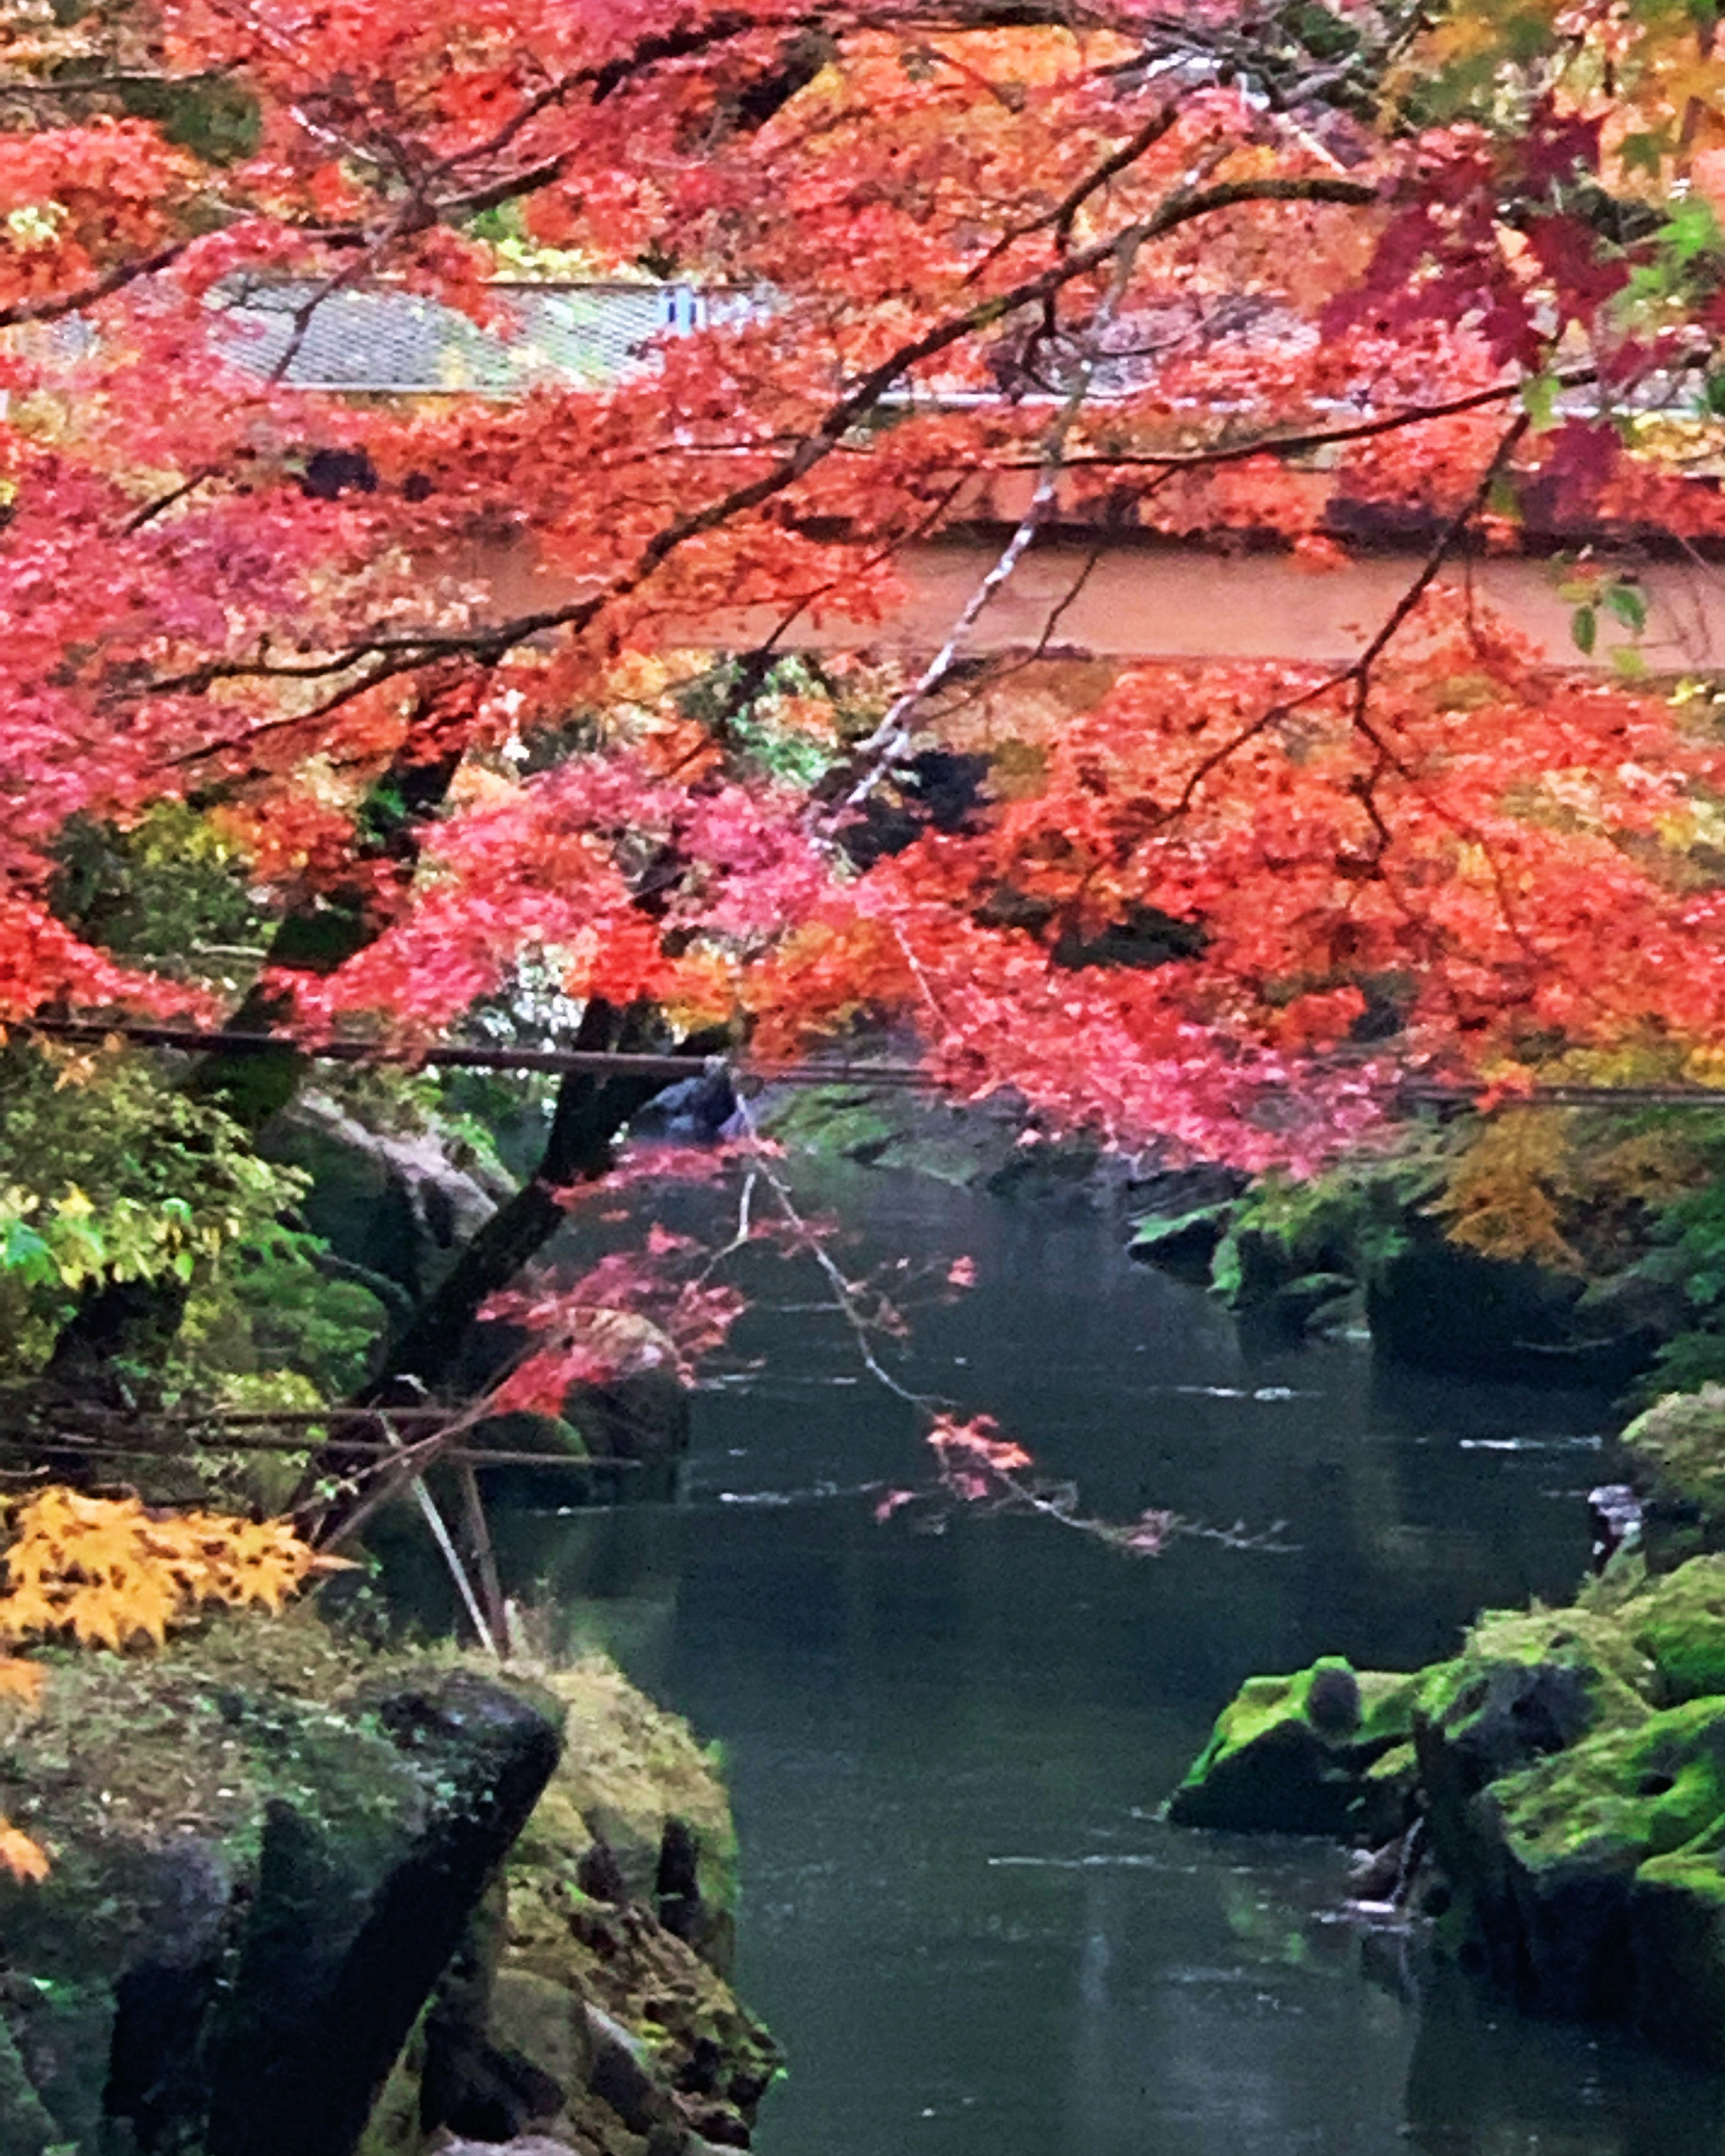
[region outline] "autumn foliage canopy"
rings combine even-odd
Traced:
[[[968,1096],[1010,1086],[1047,1118],[1259,1162],[1316,1159],[1373,1122],[1394,1072],[1484,1077],[1620,1065],[1704,1078],[1725,1017],[1724,748],[1708,684],[1643,678],[1635,563],[1725,537],[1718,483],[1725,68],[1709,0],[1455,0],[1455,5],[1121,0],[97,0],[10,8],[0,35],[0,1019],[99,1012],[231,1016],[215,966],[138,963],[66,899],[67,834],[174,814],[219,836],[279,921],[346,920],[334,948],[280,937],[249,1007],[279,1026],[436,1040],[536,967],[578,1003],[653,1012],[666,1038],[715,1027],[770,1063],[882,1020],[915,1029],[934,1071]],[[1399,549],[1405,592],[1346,668],[1130,665],[933,814],[915,766],[963,712],[975,670],[869,656],[910,544],[978,517],[1004,531],[1129,529],[1139,542],[1289,551],[1321,576],[1359,550]],[[316,314],[355,292],[427,295],[508,340],[521,282],[674,279],[711,297],[701,325],[596,381],[543,374],[516,396],[339,397],[295,379]],[[1581,644],[1612,621],[1631,634],[1619,669],[1554,670],[1471,600],[1467,560],[1516,549],[1565,556]],[[290,327],[268,366],[248,343],[246,297],[265,293]],[[847,652],[789,664],[841,622]]]

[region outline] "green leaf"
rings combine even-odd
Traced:
[[[1555,422],[1555,408],[1559,386],[1554,373],[1548,369],[1528,378],[1522,386],[1522,402],[1536,433],[1548,432]]]
[[[59,1271],[48,1243],[39,1233],[22,1220],[8,1223],[3,1239],[0,1240],[0,1270],[14,1273],[27,1284],[37,1284],[58,1278]]]
[[[1666,130],[1635,131],[1625,135],[1620,146],[1619,157],[1626,173],[1639,169],[1656,178],[1660,175],[1664,158],[1670,144]]]
[[[1646,623],[1646,608],[1644,598],[1636,586],[1623,583],[1614,583],[1604,592],[1605,603],[1617,619],[1638,637],[1645,629]]]
[[[1686,265],[1721,247],[1720,227],[1710,205],[1700,197],[1692,196],[1676,202],[1661,236],[1671,254],[1680,264]]]
[[[1199,1223],[1214,1222],[1219,1226],[1232,1211],[1235,1201],[1225,1199],[1194,1208],[1173,1216],[1144,1216],[1135,1222],[1129,1247],[1139,1249],[1153,1248],[1164,1241],[1174,1239]]]
[[[1584,605],[1576,608],[1572,619],[1571,629],[1572,638],[1576,646],[1583,654],[1590,655],[1595,648],[1597,638],[1597,615],[1593,605]]]

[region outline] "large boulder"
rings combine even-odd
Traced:
[[[1368,1790],[1368,1772],[1410,1734],[1415,1685],[1409,1677],[1356,1671],[1342,1658],[1327,1658],[1292,1676],[1250,1679],[1218,1719],[1207,1746],[1168,1803],[1167,1815],[1176,1825],[1238,1831],[1337,1836],[1369,1830],[1365,1815],[1368,1795],[1379,1810],[1387,1794],[1382,1784]]]
[[[1658,1334],[1631,1316],[1620,1322],[1583,1303],[1584,1282],[1528,1262],[1490,1258],[1445,1240],[1429,1224],[1412,1219],[1405,1240],[1367,1270],[1366,1313],[1376,1352],[1399,1363],[1451,1374],[1458,1371],[1522,1382],[1620,1388],[1647,1368],[1658,1346]]]
[[[586,1476],[547,1469],[529,1486],[535,1498],[567,1504],[589,1486],[608,1496],[661,1498],[670,1496],[691,1436],[691,1400],[675,1346],[662,1330],[636,1312],[595,1307],[583,1313],[583,1342],[612,1373],[603,1379],[578,1382],[565,1390],[557,1417],[490,1417],[475,1432],[480,1449],[549,1450],[562,1455],[629,1463],[613,1475]],[[526,1334],[512,1324],[489,1322],[474,1329],[452,1373],[456,1389],[467,1396],[482,1393],[498,1379],[528,1343]],[[528,1420],[542,1426],[530,1434]]]
[[[0,1753],[0,1805],[47,1845],[54,1861],[44,1882],[0,1884],[0,2148],[18,2156],[69,2146],[167,2153],[191,2146],[222,2156],[350,2156],[423,2006],[555,1765],[560,1743],[554,1706],[519,1683],[434,1664],[363,1676],[313,1623],[234,1622],[145,1663],[85,1653],[52,1658],[44,1702],[32,1720],[16,1714]]]
[[[392,1285],[412,1302],[431,1293],[448,1274],[458,1253],[495,1209],[508,1185],[476,1163],[458,1166],[434,1135],[389,1134],[370,1129],[326,1095],[305,1092],[264,1127],[258,1147],[267,1159],[305,1171],[311,1184],[300,1208],[307,1224],[341,1261],[367,1278]]]
[[[565,1707],[571,1741],[528,1826],[511,1851],[495,1920],[450,1972],[428,2029],[421,2118],[490,2143],[536,2133],[608,2156],[640,2156],[641,2147],[696,2156],[708,2146],[747,2147],[757,2106],[779,2068],[779,2054],[766,2031],[740,2006],[722,1971],[731,1953],[735,1845],[727,1801],[712,1765],[684,1725],[636,1692],[604,1659],[592,1656],[543,1679]]]
[[[618,1478],[618,1495],[659,1499],[673,1494],[679,1464],[689,1448],[691,1435],[691,1392],[681,1374],[675,1346],[661,1330],[638,1313],[608,1310],[596,1314],[594,1343],[614,1366],[614,1374],[603,1380],[583,1382],[570,1388],[562,1400],[562,1419],[577,1431],[593,1457],[629,1462],[633,1471]]]
[[[465,1657],[380,1664],[299,1610],[282,1620],[224,1620],[158,1658],[54,1655],[41,1712],[0,1708],[0,1807],[49,1846],[54,1866],[45,1883],[0,1886],[0,2153],[37,2156],[76,2146],[96,2156],[424,2156],[456,2137],[601,2156],[691,2156],[747,2145],[756,2108],[779,2066],[773,2041],[737,2003],[719,1968],[729,1950],[735,1845],[723,1786],[686,1727],[644,1700],[602,1658],[526,1676]]]
[[[1725,2057],[1725,1937],[1718,1920],[1725,1897],[1719,1851],[1725,1841],[1725,1701],[1706,1697],[1650,1715],[1635,1726],[1606,1728],[1547,1761],[1497,1783],[1477,1801],[1476,1835],[1483,1856],[1475,1886],[1496,1969],[1538,2010],[1573,2016],[1634,2015],[1648,2034],[1718,2062]]]

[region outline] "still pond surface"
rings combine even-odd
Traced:
[[[1189,1539],[1145,1562],[1034,1521],[963,1517],[938,1537],[873,1523],[868,1483],[913,1477],[918,1450],[911,1412],[862,1375],[842,1325],[780,1276],[766,1276],[737,1347],[762,1364],[701,1394],[685,1502],[556,1524],[547,1588],[597,1598],[599,1631],[634,1676],[722,1744],[744,1850],[739,1986],[787,2047],[791,2075],[767,2100],[760,2156],[1725,2156],[1725,2085],[1645,2056],[1609,2034],[1526,2023],[1417,1970],[1407,1941],[1348,1917],[1346,1857],[1322,1845],[1178,1833],[1155,1815],[1240,1679],[1343,1651],[1361,1666],[1409,1667],[1444,1653],[1478,1609],[1568,1594],[1587,1562],[1584,1490],[1602,1474],[1599,1399],[1384,1373],[1351,1345],[1252,1355],[1206,1296],[1127,1261],[1117,1220],[858,1170],[819,1189],[858,1231],[845,1265],[976,1261],[974,1290],[920,1308],[900,1370],[915,1385],[993,1413],[1097,1511],[1125,1517],[1153,1503],[1215,1525],[1286,1523],[1283,1550],[1242,1553]]]

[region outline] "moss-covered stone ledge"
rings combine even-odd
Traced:
[[[382,1661],[328,1630],[309,1608],[278,1620],[221,1618],[160,1656],[51,1653],[40,1707],[0,1709],[0,1807],[46,1845],[54,1866],[44,1884],[0,1883],[0,2151],[39,2156],[68,2147],[228,2156],[418,2156],[455,2133],[492,2143],[528,2133],[593,2156],[699,2156],[710,2145],[747,2146],[755,2108],[779,2063],[769,2037],[739,2007],[717,1967],[729,1953],[735,1846],[721,1784],[694,1738],[597,1658],[566,1671],[497,1667],[453,1653]]]
[[[1698,1556],[1661,1573],[1639,1554],[1620,1558],[1568,1609],[1489,1613],[1471,1630],[1456,1656],[1412,1676],[1354,1671],[1332,1658],[1291,1677],[1252,1679],[1222,1714],[1209,1744],[1167,1808],[1174,1823],[1314,1833],[1391,1845],[1381,1876],[1403,1882],[1410,1907],[1431,1917],[1439,1947],[1490,1975],[1531,2009],[1564,2015],[1627,2019],[1657,2044],[1725,2065],[1725,1554]]]
[[[1271,1832],[1338,1837],[1353,1835],[1362,1827],[1370,1768],[1410,1737],[1414,1679],[1356,1671],[1343,1658],[1326,1658],[1291,1676],[1251,1678],[1219,1718],[1207,1747],[1168,1801],[1167,1815],[1175,1825],[1245,1832]]]
[[[38,1707],[11,1710],[0,1739],[0,1805],[48,1849],[52,1869],[41,1883],[0,1883],[0,2145],[12,2156],[66,2148],[200,2149],[207,2156],[350,2156],[398,2051],[557,1761],[560,1716],[530,1682],[444,1662],[368,1666],[302,1613],[284,1621],[227,1620],[161,1656],[51,1654]]]

